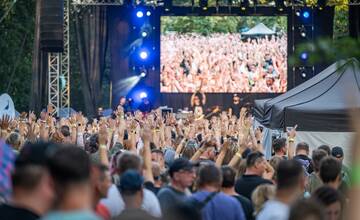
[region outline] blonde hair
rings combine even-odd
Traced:
[[[260,212],[263,207],[264,203],[269,200],[273,199],[275,196],[276,189],[274,185],[266,184],[261,184],[263,185],[259,185],[253,192],[251,197],[254,207],[255,216],[256,215]]]

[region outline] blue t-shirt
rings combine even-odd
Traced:
[[[240,203],[236,199],[221,192],[219,192],[202,208],[201,213],[203,220],[244,220],[246,219],[242,208]],[[211,193],[206,191],[199,191],[191,196],[189,200],[194,199],[202,203]]]
[[[65,212],[57,211],[51,212],[47,214],[42,218],[40,219],[43,220],[101,220],[101,218],[96,215],[92,212],[88,210],[79,210],[81,211]]]

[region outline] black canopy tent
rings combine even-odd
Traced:
[[[348,120],[348,109],[352,107],[360,108],[360,80],[359,61],[353,58],[346,61],[335,63],[311,79],[281,95],[273,99],[259,100],[255,100],[255,118],[263,125],[272,129],[285,129],[297,124],[300,131],[324,131],[329,132],[350,131]]]

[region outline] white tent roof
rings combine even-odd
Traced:
[[[267,27],[267,26],[262,23],[257,24],[255,27],[254,27],[247,31],[242,33],[242,35],[271,35],[275,34],[275,32]]]

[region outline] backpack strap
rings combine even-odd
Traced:
[[[207,204],[209,202],[219,193],[217,192],[212,192],[212,193],[208,195],[205,199],[205,200],[198,202],[197,208],[200,210],[202,210]]]

